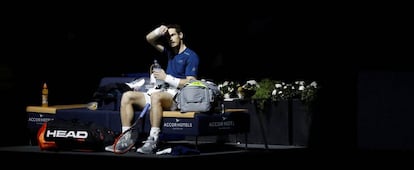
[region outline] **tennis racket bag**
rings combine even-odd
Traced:
[[[178,108],[182,112],[208,112],[217,109],[221,103],[222,98],[223,98],[216,84],[210,81],[202,80],[191,80],[185,84],[183,88],[179,91],[175,97],[175,100],[177,104]]]
[[[38,137],[38,144],[41,150],[60,150],[83,151],[104,151],[105,146],[113,144],[115,138],[115,134],[111,129],[104,127],[92,122],[82,122],[77,119],[69,120],[55,119],[44,123],[38,132],[37,139]]]

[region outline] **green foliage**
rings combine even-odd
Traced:
[[[252,99],[257,99],[261,100],[266,99],[270,99],[272,94],[272,92],[275,86],[276,81],[275,80],[267,79],[267,78],[258,82],[258,84],[259,88],[256,89],[256,93],[252,96]]]
[[[256,93],[252,96],[252,99],[255,99],[258,105],[259,111],[263,111],[264,107],[264,103],[267,102],[265,101],[271,99],[272,92],[275,86],[276,81],[267,78],[258,82],[258,87],[260,87],[256,89]]]

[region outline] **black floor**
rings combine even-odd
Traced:
[[[351,168],[362,167],[390,167],[394,168],[403,167],[414,167],[412,160],[414,160],[413,152],[407,151],[352,151],[344,149],[340,147],[320,150],[297,146],[270,145],[267,149],[261,144],[249,144],[247,148],[242,144],[228,144],[200,143],[197,148],[200,152],[199,154],[187,155],[145,155],[136,153],[132,151],[124,154],[116,154],[108,152],[85,152],[63,151],[42,151],[36,146],[14,146],[0,147],[1,161],[3,165],[15,168],[20,167],[31,167],[36,168],[49,167],[54,169],[71,167],[78,168],[88,167],[103,168],[131,167],[142,168],[152,166],[157,169],[162,168],[174,169],[217,168],[229,167],[238,168],[245,166],[249,168],[254,167],[254,169],[260,168],[286,166],[293,168],[314,167],[333,169],[346,167]],[[176,143],[174,145],[188,146],[186,144]]]
[[[239,165],[245,164],[247,165],[253,161],[261,160],[268,163],[273,163],[274,160],[278,161],[282,161],[285,156],[294,154],[295,153],[300,154],[305,152],[306,148],[299,146],[290,146],[270,145],[266,150],[262,144],[249,144],[247,149],[244,144],[226,144],[202,143],[197,145],[198,154],[189,154],[173,155],[169,154],[161,155],[143,155],[132,151],[124,154],[116,154],[109,152],[88,152],[66,151],[41,151],[38,146],[15,146],[1,147],[0,152],[3,158],[3,162],[24,167],[25,163],[19,164],[14,161],[23,160],[28,163],[47,163],[65,164],[65,166],[80,165],[89,165],[98,164],[104,166],[110,164],[108,166],[124,164],[128,165],[132,164],[139,165],[149,165],[154,164],[161,167],[165,166],[169,167],[172,164],[176,165],[192,163],[192,164],[205,163],[201,166],[224,166],[236,163]],[[181,143],[173,143],[173,147],[181,146],[190,148],[195,145],[189,145]],[[302,157],[298,155],[299,160]]]

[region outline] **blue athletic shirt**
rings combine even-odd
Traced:
[[[163,53],[167,55],[168,59],[168,63],[166,71],[166,73],[171,75],[172,76],[177,78],[184,79],[188,76],[192,76],[197,77],[199,62],[199,58],[197,54],[192,50],[188,48],[186,48],[183,52],[176,55],[169,51],[164,48],[164,49]]]

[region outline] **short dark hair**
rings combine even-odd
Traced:
[[[182,31],[182,29],[180,25],[178,24],[169,24],[168,23],[167,28],[175,28],[177,33],[183,32]]]

